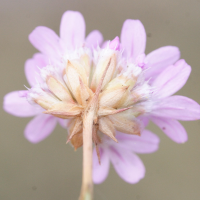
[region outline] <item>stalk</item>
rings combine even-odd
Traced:
[[[92,134],[93,120],[94,112],[90,112],[85,116],[83,118],[83,168],[82,183],[81,194],[79,198],[79,200],[92,200],[93,198],[93,190],[92,171]]]
[[[94,95],[90,101],[84,113],[82,119],[83,117],[83,169],[82,184],[81,193],[79,199],[80,200],[92,200],[93,198],[93,190],[92,171],[92,137],[93,123],[97,120],[96,115],[96,113],[98,109],[98,100],[102,85],[106,74],[111,62],[111,59],[110,59],[103,74],[99,83],[97,87]]]

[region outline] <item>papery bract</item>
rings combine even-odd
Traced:
[[[140,103],[143,101],[148,101],[151,95],[151,89],[147,82],[141,79],[142,75],[142,69],[133,63],[128,64],[124,62],[120,51],[112,47],[113,42],[115,47],[119,46],[119,40],[115,39],[104,49],[99,48],[91,50],[90,48],[84,47],[77,49],[71,53],[66,53],[63,58],[64,62],[63,67],[56,67],[52,65],[49,65],[40,70],[41,82],[32,87],[28,92],[27,97],[30,103],[36,103],[46,110],[44,113],[49,114],[64,119],[68,119],[69,123],[68,127],[69,133],[69,137],[68,141],[71,141],[75,149],[82,146],[83,117],[98,92],[98,94],[96,102],[97,106],[93,124],[94,128],[93,135],[93,140],[97,147],[101,140],[99,137],[98,130],[117,142],[115,135],[116,130],[129,134],[140,135],[142,126],[136,117],[146,112],[146,108]]]

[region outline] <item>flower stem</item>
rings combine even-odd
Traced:
[[[92,134],[93,120],[93,116],[94,116],[93,112],[89,112],[83,118],[83,170],[82,183],[81,194],[79,198],[79,200],[92,200],[93,198],[93,190],[92,171]]]
[[[97,119],[96,115],[98,104],[98,99],[102,86],[106,74],[111,62],[111,59],[110,59],[104,71],[100,81],[97,87],[94,95],[90,101],[82,117],[83,119],[83,171],[82,184],[81,193],[79,199],[80,200],[92,200],[93,198],[93,190],[92,171],[92,139],[93,123],[97,123],[95,122]]]

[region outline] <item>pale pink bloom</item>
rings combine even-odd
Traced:
[[[144,130],[140,137],[132,135],[129,135],[118,132],[116,133],[116,137],[119,143],[116,143],[112,140],[107,137],[102,137],[102,142],[99,146],[101,158],[101,163],[100,165],[98,159],[95,149],[93,155],[93,179],[94,183],[99,184],[103,182],[106,178],[109,172],[110,161],[111,162],[119,176],[125,181],[132,184],[136,183],[145,176],[145,167],[140,159],[135,153],[143,154],[155,152],[158,148],[159,144],[159,140],[158,136],[147,130]]]
[[[147,102],[149,105],[150,111],[146,113],[142,118],[146,126],[151,119],[156,125],[162,129],[164,133],[174,141],[178,143],[182,143],[187,141],[187,134],[184,128],[177,120],[189,121],[190,120],[196,120],[200,119],[200,105],[193,100],[183,96],[171,96],[183,87],[187,80],[189,76],[191,71],[191,67],[183,60],[179,60],[180,56],[179,48],[172,46],[167,46],[157,49],[145,56],[146,36],[145,30],[142,24],[139,20],[133,20],[129,19],[124,22],[122,29],[121,36],[121,46],[124,50],[124,57],[125,55],[129,61],[137,63],[137,65],[142,67],[145,71],[144,75],[149,84],[153,88],[155,88],[155,90],[151,97],[151,102]]]
[[[25,64],[25,73],[28,81],[31,87],[36,84],[37,81],[40,81],[39,72],[40,74],[40,69],[44,67],[50,63],[55,64],[58,68],[62,63],[62,56],[66,53],[74,50],[79,47],[84,46],[96,48],[97,45],[102,43],[103,39],[102,35],[99,31],[95,30],[90,33],[85,40],[85,24],[84,19],[81,13],[72,11],[68,11],[63,14],[61,21],[60,30],[60,37],[52,30],[46,27],[42,26],[35,28],[31,34],[29,35],[29,39],[33,46],[37,48],[41,52],[34,55],[32,59],[27,60]],[[25,90],[23,91],[14,91],[7,94],[4,98],[4,104],[3,106],[5,111],[13,115],[20,117],[29,117],[36,116],[28,124],[25,129],[25,136],[30,142],[35,143],[39,142],[47,137],[54,129],[58,121],[64,126],[66,126],[65,121],[47,114],[43,114],[43,109],[39,107],[31,105],[27,102],[26,95],[27,91]]]
[[[143,26],[139,20],[126,20],[122,28],[121,45],[118,37],[107,43],[101,49],[99,46],[103,40],[101,34],[97,31],[91,32],[84,42],[84,33],[85,29],[83,17],[80,13],[69,11],[64,14],[61,23],[60,39],[51,29],[43,27],[36,28],[29,36],[31,43],[42,52],[26,62],[25,71],[28,80],[32,88],[27,92],[23,91],[11,93],[5,96],[4,107],[7,112],[20,116],[29,116],[38,115],[26,126],[25,135],[31,142],[39,142],[51,133],[58,119],[54,116],[71,120],[68,126],[70,135],[68,141],[71,141],[75,149],[82,147],[83,116],[95,96],[96,111],[93,121],[93,141],[97,148],[97,155],[99,146],[102,165],[98,165],[97,156],[94,154],[94,182],[99,183],[106,178],[109,168],[109,159],[112,162],[118,174],[126,181],[134,184],[144,177],[145,169],[139,158],[133,153],[150,153],[157,150],[159,139],[152,133],[146,130],[142,131],[141,119],[146,125],[150,119],[160,127],[171,138],[178,143],[187,141],[187,133],[177,120],[194,120],[200,118],[200,106],[192,100],[181,96],[170,96],[180,89],[186,82],[191,70],[190,66],[183,60],[178,61],[180,53],[177,47],[169,46],[160,48],[145,56],[146,34]],[[29,105],[22,97],[26,97],[34,105]],[[130,135],[119,133],[115,134],[116,130]],[[46,115],[41,114],[44,108]],[[131,135],[141,135],[141,137]]]

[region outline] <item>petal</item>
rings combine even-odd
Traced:
[[[106,41],[105,40],[101,46],[102,49],[107,47],[109,44],[110,42],[111,41],[107,40]]]
[[[138,20],[134,20],[128,19],[124,22],[121,33],[121,38],[122,48],[126,49],[125,50],[125,54],[126,54],[129,59],[130,57],[133,61],[137,58],[136,57],[145,52],[146,42],[146,33],[143,24]]]
[[[112,49],[118,51],[120,50],[120,44],[119,37],[117,36],[110,42],[109,47],[109,49]]]
[[[66,129],[70,120],[66,119],[64,119],[58,118],[58,121],[61,126]]]
[[[174,46],[164,46],[166,47],[162,47],[153,51],[146,56],[146,61],[147,63],[146,68],[148,68],[148,70],[146,70],[145,75],[146,80],[149,80],[150,78],[150,82],[154,82],[153,81],[164,69],[170,65],[174,64],[180,57],[180,52],[178,48]]]
[[[25,97],[20,97],[20,95],[19,94],[23,92],[28,92],[25,90],[21,91],[14,91],[9,93],[5,95],[3,105],[4,110],[10,114],[20,117],[30,117],[38,114],[42,112],[43,111],[39,108],[30,104]]]
[[[160,141],[157,135],[156,135],[148,130],[143,130],[140,136],[129,135],[118,132],[117,131],[116,138],[118,139],[118,143],[117,145],[124,148],[124,149],[128,149],[134,152],[139,153],[151,153],[157,151],[159,147],[159,143]]]
[[[100,165],[99,163],[96,151],[94,148],[93,153],[93,181],[95,184],[99,184],[103,182],[106,178],[108,176],[109,168],[110,164],[108,155],[106,151],[107,150],[100,147],[99,149],[100,153],[101,163]]]
[[[66,11],[63,15],[61,20],[60,31],[60,36],[64,43],[65,47],[69,50],[73,50],[76,48],[81,46],[84,41],[85,37],[85,24],[84,19],[81,13],[80,12],[70,11]]]
[[[169,96],[173,94],[182,88],[186,82],[189,76],[191,71],[191,67],[184,61],[186,60],[179,60],[179,61],[174,64],[176,65],[172,65],[168,67],[153,81],[152,86],[156,88],[157,91],[156,94],[158,97],[159,98],[163,98]]]
[[[196,120],[200,119],[200,106],[198,103],[191,99],[183,96],[171,96],[163,99],[158,103],[156,103],[156,104],[153,111],[150,113],[153,115],[159,117],[171,118],[179,120],[189,121],[192,120]]]
[[[149,123],[149,117],[147,116],[138,116],[137,119],[142,122],[143,127],[147,127]]]
[[[140,179],[144,178],[145,174],[145,168],[142,162],[138,156],[134,154],[130,151],[122,148],[118,149],[120,148],[111,147],[110,150],[110,158],[113,165],[116,171],[121,178],[125,181],[131,184],[134,184],[140,181]]]
[[[183,126],[176,120],[163,118],[153,117],[150,119],[171,139],[175,142],[178,143],[182,143],[186,142],[188,138],[187,133]]]
[[[37,74],[40,74],[39,68],[42,68],[46,66],[47,64],[48,66],[48,59],[45,55],[38,53],[34,55],[33,58],[29,59],[25,62],[25,71],[26,77],[28,81],[31,86],[35,85],[38,82],[35,80],[40,80],[40,76]]]
[[[29,39],[33,46],[43,53],[44,54],[50,57],[51,59],[55,57],[59,57],[61,54],[61,48],[59,42],[60,39],[59,38],[56,33],[52,30],[48,28],[43,26],[38,26],[40,27],[36,27],[29,36]]]
[[[93,30],[93,31],[89,33],[89,34],[86,38],[85,42],[86,42],[87,47],[92,48],[92,47],[95,48],[98,46],[102,46],[101,45],[103,41],[103,35],[97,30]]]
[[[51,134],[51,133],[54,129],[56,125],[57,121],[58,120],[54,117],[50,115],[41,114],[37,116],[29,122],[25,129],[25,132],[24,132],[26,139],[30,141],[32,143],[37,143],[43,140]]]

